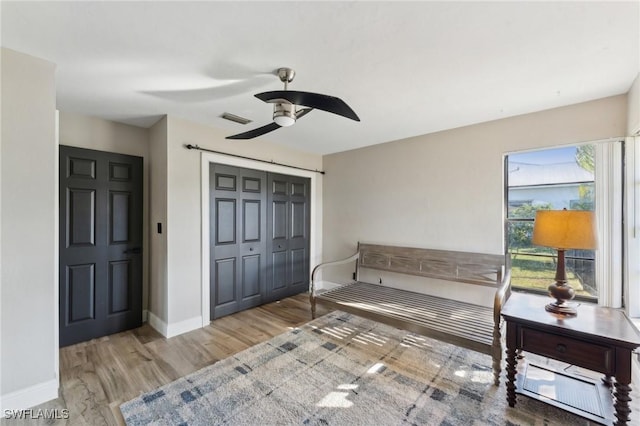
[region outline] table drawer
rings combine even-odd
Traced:
[[[595,371],[611,375],[615,374],[613,366],[614,350],[610,347],[598,345],[579,340],[543,332],[523,327],[520,330],[521,347],[523,350]]]

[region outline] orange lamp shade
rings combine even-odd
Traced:
[[[535,218],[532,243],[536,245],[549,247],[562,250],[573,249],[582,249],[589,250],[597,248],[597,236],[595,214],[593,211],[572,210],[537,210]]]

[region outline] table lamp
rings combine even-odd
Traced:
[[[558,251],[555,283],[548,287],[549,293],[556,301],[545,306],[546,311],[567,316],[573,316],[577,315],[576,309],[568,305],[567,301],[572,299],[575,294],[574,290],[567,282],[565,267],[565,251],[569,249],[578,249],[591,250],[597,248],[596,225],[594,211],[570,210],[537,210],[534,225],[532,243],[536,245],[554,248]]]

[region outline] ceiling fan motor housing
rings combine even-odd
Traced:
[[[290,126],[294,124],[296,120],[295,109],[295,105],[288,103],[277,103],[274,107],[273,119],[275,123],[282,127],[286,127]]]

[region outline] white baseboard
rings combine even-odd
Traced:
[[[148,321],[149,325],[161,334],[166,337],[167,337],[167,324],[153,313],[154,312],[148,311]]]
[[[145,323],[148,321],[148,310],[144,309],[142,313],[142,322]]]
[[[202,317],[200,316],[195,317],[175,323],[168,324],[149,311],[148,314],[148,321],[149,325],[165,337],[170,338],[202,327]]]
[[[59,383],[57,379],[55,379],[38,384],[0,396],[0,412],[4,413],[4,410],[17,410],[30,408],[54,399],[58,398]]]
[[[173,337],[197,329],[202,328],[202,316],[198,316],[190,319],[185,320],[175,323],[168,324],[167,329],[167,333],[166,337]]]

